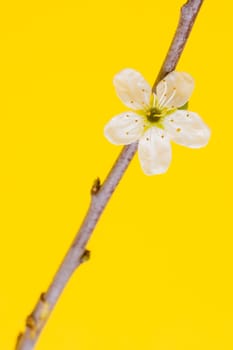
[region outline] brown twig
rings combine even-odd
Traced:
[[[159,73],[157,77],[153,86],[152,91],[155,91],[157,85],[159,81],[163,79],[167,74],[175,69],[178,62],[183,51],[192,28],[199,11],[204,0],[189,0],[186,4],[182,6],[178,25],[174,36],[166,56]]]
[[[86,262],[90,257],[90,252],[85,248],[98,221],[103,211],[136,152],[137,148],[137,142],[124,147],[102,186],[100,180],[96,179],[91,189],[91,202],[85,218],[73,242],[46,293],[42,293],[37,304],[32,313],[26,318],[26,328],[24,332],[19,335],[17,339],[16,350],[32,350],[36,343],[42,330],[45,325],[63,290],[73,273],[78,267],[82,263]],[[152,90],[154,91],[157,84],[166,74],[175,69],[190,33],[196,17],[204,0],[189,0],[181,9],[181,13],[177,29],[169,50]]]

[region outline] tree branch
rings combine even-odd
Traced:
[[[189,0],[186,4],[182,6],[178,25],[174,36],[168,51],[167,56],[166,56],[159,73],[156,79],[152,89],[155,93],[156,86],[166,75],[175,69],[178,62],[183,51],[192,28],[199,11],[204,0]]]
[[[27,318],[25,331],[19,335],[17,339],[16,350],[32,350],[36,343],[42,330],[45,325],[63,290],[73,273],[78,267],[82,263],[88,260],[90,256],[90,252],[85,248],[100,217],[110,198],[130,163],[137,150],[137,142],[124,147],[102,186],[100,180],[96,178],[91,190],[91,202],[85,218],[73,242],[46,293],[42,293],[32,313]],[[178,26],[167,55],[152,89],[154,92],[158,82],[167,74],[175,69],[186,43],[198,12],[204,0],[189,0],[186,4],[182,6]]]

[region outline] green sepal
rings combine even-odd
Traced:
[[[184,105],[178,108],[180,110],[187,110],[188,108],[189,101],[187,101]]]

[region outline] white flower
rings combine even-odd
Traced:
[[[139,140],[138,149],[139,159],[144,173],[148,175],[159,174],[166,172],[169,166],[171,159],[171,150],[170,139],[178,144],[192,148],[199,148],[205,146],[208,142],[210,135],[210,131],[208,127],[197,114],[180,108],[188,102],[194,87],[194,82],[191,76],[187,73],[174,71],[168,74],[156,87],[156,93],[151,93],[151,88],[139,72],[132,69],[126,69],[118,73],[114,78],[114,84],[118,96],[125,105],[135,111],[125,112],[116,116],[105,126],[104,133],[107,139],[112,143],[118,145],[127,145]]]

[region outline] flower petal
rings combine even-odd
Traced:
[[[138,149],[139,159],[143,170],[146,175],[150,175],[159,174],[166,172],[169,166],[171,159],[171,149],[170,140],[166,132],[162,129],[156,127],[152,127],[147,130],[139,140],[139,145]]]
[[[178,144],[192,148],[199,148],[205,146],[208,142],[210,135],[210,130],[208,127],[196,113],[182,110],[177,110],[177,111],[167,116],[164,120],[163,124],[166,130],[170,135],[172,140]]]
[[[194,88],[194,81],[192,77],[187,73],[183,72],[178,72],[174,71],[170,73],[157,85],[156,92],[160,106],[164,107],[173,108],[178,108],[184,105],[189,99],[191,95]]]
[[[120,114],[111,119],[105,127],[104,132],[107,139],[112,143],[118,145],[125,145],[130,144],[138,140],[142,134],[144,129],[144,122],[142,117],[132,112],[127,112]]]
[[[130,108],[134,110],[139,110],[145,108],[145,106],[149,105],[150,101],[151,92],[151,88],[149,85],[140,73],[132,69],[124,69],[115,76],[113,82],[118,96],[125,105]]]

